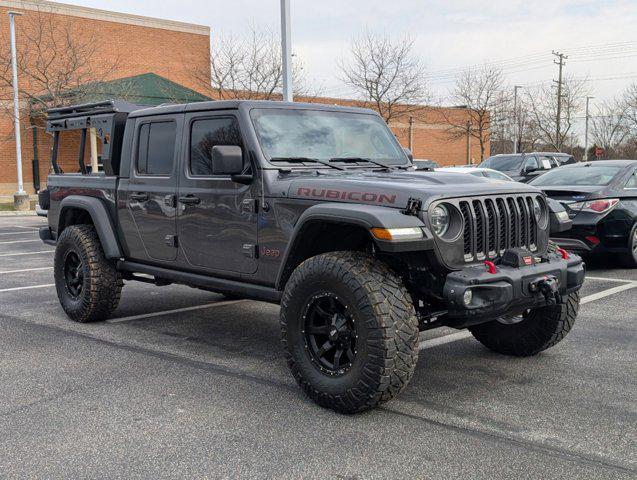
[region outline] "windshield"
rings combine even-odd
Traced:
[[[597,166],[589,167],[567,168],[560,168],[554,169],[528,183],[541,186],[571,186],[575,185],[588,186],[603,186],[608,185],[621,169],[617,167]]]
[[[485,168],[489,168],[500,171],[504,171],[519,170],[523,158],[520,156],[495,156],[487,159],[480,164],[480,167]]]
[[[327,161],[339,158],[365,158],[392,165],[407,165],[408,160],[397,141],[382,119],[373,115],[343,112],[297,109],[253,109],[250,114],[263,153],[268,160],[274,158],[281,159],[298,157],[313,158]]]

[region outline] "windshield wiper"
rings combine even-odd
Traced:
[[[331,164],[327,161],[321,160],[316,158],[302,157],[274,157],[270,158],[270,162],[278,162],[301,163],[318,163],[339,170],[345,170],[345,168],[341,167]]]
[[[334,157],[329,160],[331,162],[339,162],[350,163],[365,162],[377,165],[386,169],[392,170],[400,167],[401,166],[385,164],[381,162],[376,161],[366,157]]]

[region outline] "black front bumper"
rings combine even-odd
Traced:
[[[497,264],[495,273],[490,273],[484,265],[471,266],[448,275],[444,286],[443,295],[448,308],[444,323],[456,327],[464,327],[490,321],[508,314],[517,314],[529,308],[537,308],[551,303],[541,291],[533,291],[538,282],[554,278],[559,294],[563,296],[580,289],[585,278],[585,267],[580,257],[571,253],[566,260],[559,254],[551,254],[540,262],[532,265],[517,267]],[[472,290],[472,302],[466,305],[464,299],[465,293],[468,289]]]

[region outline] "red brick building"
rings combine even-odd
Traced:
[[[146,85],[142,90],[134,93],[135,103],[156,104],[166,101],[197,101],[214,95],[211,90],[202,90],[200,81],[193,73],[208,70],[210,59],[210,28],[205,26],[119,13],[40,0],[0,0],[0,52],[9,46],[9,25],[7,11],[20,11],[23,15],[16,18],[16,29],[18,56],[35,49],[32,43],[38,39],[35,24],[51,27],[71,23],[73,32],[90,32],[96,42],[87,63],[92,70],[99,73],[99,85],[115,85],[111,82],[126,79]],[[451,139],[445,119],[452,115],[467,116],[463,109],[445,109],[445,116],[440,108],[424,107],[410,116],[390,123],[390,127],[404,146],[411,146],[415,157],[435,160],[443,165],[462,164],[467,161],[467,143],[465,139]],[[40,185],[44,187],[49,169],[51,137],[42,130],[42,120],[33,122],[25,112],[28,108],[27,100],[23,99],[21,106],[21,124],[23,176],[26,193],[34,193],[38,175],[33,175],[34,156],[38,158]],[[0,101],[3,107],[0,111],[0,196],[15,193],[17,189],[16,161],[11,104],[11,88],[0,84]],[[19,77],[20,89],[27,91],[40,88],[22,73]],[[321,98],[317,102],[353,105],[361,103],[343,99]],[[469,155],[479,161],[479,146],[472,140]],[[69,152],[68,159],[62,151],[61,166],[77,162]],[[180,92],[179,95],[166,94],[158,95],[167,88]],[[0,65],[6,74],[7,65]]]

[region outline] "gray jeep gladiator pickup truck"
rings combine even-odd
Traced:
[[[468,329],[485,347],[504,355],[527,356],[536,354],[560,342],[573,326],[579,303],[578,291],[584,280],[583,260],[549,242],[549,232],[569,228],[568,215],[554,209],[540,190],[518,183],[498,183],[458,173],[415,171],[409,158],[381,118],[371,110],[323,105],[258,101],[218,101],[144,108],[114,101],[51,109],[47,126],[54,139],[51,162],[54,173],[48,177],[48,225],[40,230],[42,241],[55,246],[54,273],[57,293],[63,309],[74,322],[102,321],[116,309],[124,281],[141,281],[164,285],[177,283],[238,297],[280,303],[281,340],[290,370],[307,395],[324,407],[350,413],[371,408],[401,393],[412,376],[419,355],[419,331],[442,326]],[[80,135],[77,173],[62,173],[57,151],[71,130]],[[87,129],[95,128],[101,141],[101,171],[89,171],[84,161]]]

